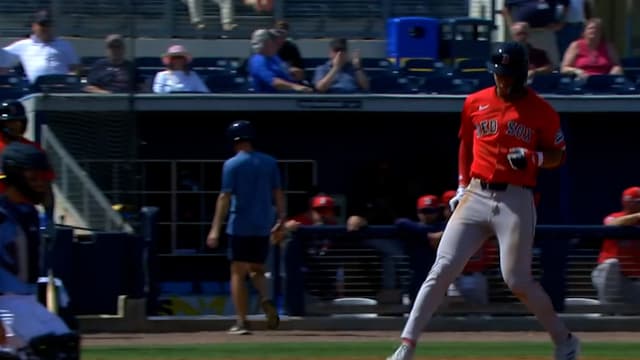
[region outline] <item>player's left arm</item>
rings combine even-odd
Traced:
[[[559,116],[557,112],[549,107],[549,115],[544,117],[546,119],[542,126],[539,136],[539,149],[537,155],[538,166],[542,168],[555,168],[562,165],[566,157],[566,146],[564,134],[561,125]]]

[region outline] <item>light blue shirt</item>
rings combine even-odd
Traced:
[[[269,155],[256,151],[250,152],[240,152],[225,162],[223,168],[221,192],[231,193],[231,201],[226,232],[231,235],[240,236],[269,236],[276,219],[273,191],[281,188],[280,172],[276,160]]]

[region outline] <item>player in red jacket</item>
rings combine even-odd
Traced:
[[[496,236],[499,244],[501,273],[510,289],[531,311],[550,335],[555,345],[554,360],[577,360],[580,348],[579,340],[571,334],[554,310],[548,296],[532,276],[531,265],[536,217],[533,192],[539,168],[555,168],[564,161],[565,143],[558,114],[547,102],[526,86],[528,63],[527,50],[520,44],[511,42],[500,45],[491,58],[491,65],[496,85],[469,95],[465,101],[461,117],[459,159],[459,190],[451,202],[454,212],[446,227],[437,252],[436,261],[418,295],[401,336],[403,342],[388,360],[413,360],[416,342],[442,300],[449,285],[460,273],[469,259],[489,237]]]
[[[617,303],[621,302],[633,304],[640,304],[640,239],[604,239],[598,260],[598,265],[592,273],[592,282],[598,293],[599,300],[603,303]],[[640,187],[630,187],[623,192],[621,201],[622,205],[622,211],[612,213],[604,219],[604,225],[611,226],[640,226]]]

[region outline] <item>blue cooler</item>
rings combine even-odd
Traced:
[[[387,58],[396,66],[401,67],[407,59],[424,58],[437,60],[439,56],[440,23],[438,19],[422,17],[400,17],[387,20]]]

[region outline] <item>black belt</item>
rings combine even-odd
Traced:
[[[480,185],[483,190],[502,191],[506,191],[509,186],[517,186],[522,187],[526,189],[533,190],[533,188],[528,186],[510,185],[512,184],[504,183],[490,183],[480,180]]]

